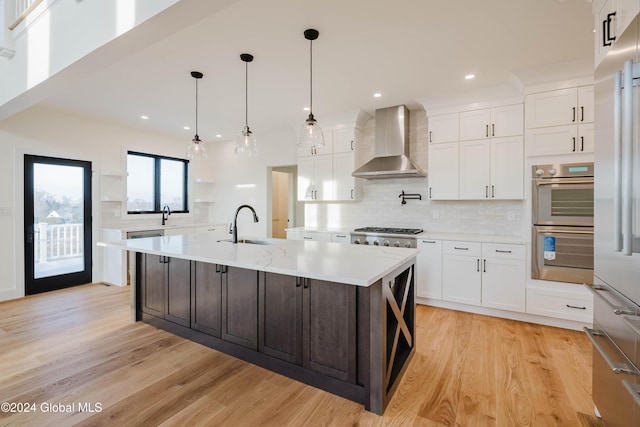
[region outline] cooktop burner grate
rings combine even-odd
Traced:
[[[354,229],[354,232],[375,233],[400,234],[418,234],[424,231],[421,229],[403,228],[381,227],[365,227],[361,228]]]

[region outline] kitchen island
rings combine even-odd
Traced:
[[[292,378],[363,404],[367,410],[379,414],[383,413],[415,351],[415,249],[371,247],[324,242],[271,239],[243,240],[237,245],[206,234],[194,234],[143,238],[98,244],[136,252],[136,281],[132,291],[132,314],[134,318]]]

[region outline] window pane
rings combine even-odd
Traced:
[[[127,210],[130,212],[145,212],[154,211],[154,178],[155,174],[154,167],[154,159],[150,157],[129,154],[127,157],[127,170],[128,174],[127,183]]]
[[[172,211],[182,211],[186,210],[185,205],[185,196],[184,191],[185,185],[184,181],[185,173],[185,163],[181,161],[170,160],[166,159],[161,159],[160,185],[161,201],[161,207],[168,205]]]

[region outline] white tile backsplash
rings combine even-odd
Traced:
[[[422,228],[429,231],[512,236],[521,236],[524,228],[523,215],[526,203],[521,201],[428,201],[428,176],[424,178],[403,178],[364,180],[359,179],[358,188],[361,199],[353,202],[335,203],[307,203],[305,207],[305,226],[310,227],[343,227],[350,228],[372,226]],[[410,147],[411,157],[417,165],[427,171],[427,121],[425,110],[411,111],[410,132]],[[356,145],[356,168],[374,156],[374,143],[375,119],[371,119],[367,123],[360,143]],[[406,204],[402,205],[399,196],[403,192],[422,194],[422,200],[407,200]]]

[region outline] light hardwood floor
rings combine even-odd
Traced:
[[[291,426],[408,426],[600,426],[594,415],[591,397],[591,346],[584,333],[429,307],[417,306],[417,352],[385,414],[381,417],[365,411],[363,406],[284,377],[139,322],[129,322],[129,288],[88,285],[81,287],[43,294],[0,304],[0,402],[35,404],[36,413],[0,413],[0,425],[57,426],[83,425],[92,426],[252,426],[256,425]],[[74,405],[73,412],[43,412],[48,405]],[[80,404],[101,405],[101,412],[79,412]]]

